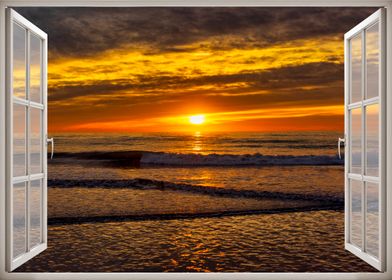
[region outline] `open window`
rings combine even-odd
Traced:
[[[386,86],[385,41],[386,27],[384,9],[380,9],[345,35],[345,177],[345,245],[346,249],[381,271],[385,270],[386,190]],[[13,270],[46,249],[47,245],[47,162],[47,35],[12,9],[8,9],[7,14],[7,109],[7,179],[7,250],[8,272]]]
[[[7,160],[8,164],[7,175],[7,260],[8,269],[10,272],[47,248],[47,226],[46,203],[47,174],[46,153],[47,107],[47,76],[46,72],[47,64],[47,35],[12,9],[7,9],[7,105]]]
[[[346,146],[345,169],[345,248],[379,270],[384,270],[385,260],[385,198],[386,194],[385,145],[386,114],[385,109],[385,68],[385,9],[380,9],[351,30],[345,34],[345,132]]]

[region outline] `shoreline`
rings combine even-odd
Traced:
[[[95,223],[118,222],[147,221],[153,221],[157,220],[161,221],[166,220],[182,220],[210,218],[216,218],[236,216],[266,215],[280,214],[298,212],[304,212],[323,211],[327,210],[334,211],[341,211],[345,209],[340,205],[329,205],[325,206],[309,206],[289,208],[254,210],[247,210],[227,211],[215,212],[193,213],[173,213],[151,214],[133,215],[111,216],[100,216],[78,217],[56,217],[48,219],[48,225],[63,225],[76,224]]]
[[[331,196],[322,195],[293,193],[273,191],[242,189],[224,188],[208,186],[180,183],[176,183],[160,180],[141,178],[136,178],[132,179],[75,179],[52,179],[48,180],[48,188],[72,188],[76,187],[89,189],[93,188],[112,189],[120,189],[155,190],[185,192],[212,196],[238,198],[265,199],[296,200],[302,200],[322,202],[332,203],[343,206],[344,199],[330,195]]]

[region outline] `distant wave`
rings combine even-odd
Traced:
[[[235,154],[206,154],[208,155],[189,153],[172,153],[160,152],[138,151],[116,151],[112,152],[91,152],[69,153],[60,153],[56,154],[56,158],[73,158],[100,161],[108,161],[121,166],[148,165],[173,166],[261,166],[276,166],[283,165],[287,166],[294,165],[342,165],[344,161],[336,156],[320,155],[304,155],[300,156],[290,155],[276,155],[248,154],[237,155]]]
[[[315,149],[334,149],[335,147],[335,145],[329,144],[297,144],[293,145],[289,144],[286,144],[285,147],[291,150],[296,150]],[[257,143],[251,143],[247,144],[234,145],[231,147],[240,148],[259,148],[263,147],[263,144]]]
[[[99,179],[85,179],[81,180],[65,179],[52,179],[48,180],[48,186],[54,188],[70,188],[74,187],[95,188],[120,188],[143,189],[143,190],[152,189],[178,191],[190,192],[200,194],[237,198],[271,199],[294,200],[307,200],[331,203],[339,205],[343,205],[343,198],[330,195],[305,194],[295,193],[277,192],[254,190],[240,189],[222,188],[199,185],[186,184],[140,178],[136,178],[134,179],[111,180]]]
[[[335,156],[320,155],[320,156],[311,155],[307,156],[303,156],[285,155],[287,156],[278,155],[274,156],[258,154],[246,154],[242,155],[224,154],[210,154],[206,155],[198,154],[183,154],[159,152],[145,152],[141,158],[140,164],[155,165],[184,166],[260,166],[283,165],[338,165],[343,164],[342,160]]]

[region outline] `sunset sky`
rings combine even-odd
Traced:
[[[49,132],[137,132],[160,131],[191,131],[195,129],[205,131],[278,131],[301,130],[343,130],[343,34],[377,9],[371,8],[21,8],[18,11],[47,33],[49,38]],[[189,116],[202,114],[204,118],[203,124],[191,124]]]

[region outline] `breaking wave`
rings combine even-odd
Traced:
[[[185,166],[250,166],[293,165],[339,165],[343,164],[343,160],[339,159],[337,156],[317,155],[298,156],[288,155],[283,156],[281,155],[269,156],[271,155],[253,154],[236,155],[232,154],[209,154],[205,155],[199,154],[188,154],[157,152],[144,152],[141,158],[140,164],[153,165]]]
[[[185,153],[152,152],[148,151],[115,151],[111,152],[91,152],[69,153],[56,153],[56,159],[67,158],[110,162],[115,165],[130,166],[148,165],[163,166],[231,166],[279,166],[308,165],[341,165],[345,162],[336,156],[324,155],[263,155],[258,153],[252,154],[207,154]]]

